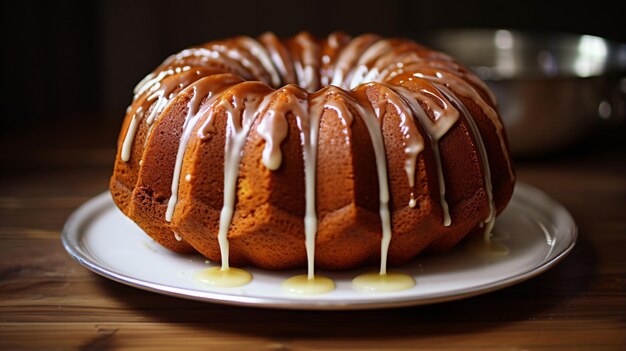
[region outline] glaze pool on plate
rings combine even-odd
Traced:
[[[320,295],[295,295],[284,292],[280,285],[289,277],[306,273],[305,270],[276,272],[252,268],[246,269],[254,276],[250,283],[242,287],[215,289],[198,282],[193,276],[201,270],[218,265],[205,263],[206,259],[199,255],[180,255],[164,249],[147,236],[115,207],[108,193],[103,193],[81,206],[67,221],[62,237],[65,248],[74,259],[91,270],[105,277],[129,285],[164,294],[204,301],[262,307],[302,309],[362,309],[424,304],[457,299],[499,289],[527,279],[546,270],[569,252],[575,243],[577,231],[574,221],[563,207],[540,191],[530,186],[518,183],[510,205],[497,220],[494,231],[504,237],[510,253],[502,257],[476,255],[463,244],[445,254],[422,256],[409,265],[394,268],[393,271],[410,275],[417,284],[410,289],[386,293],[369,293],[353,290],[352,279],[359,275],[377,269],[372,267],[343,272],[317,272],[334,280],[337,288],[328,293]]]

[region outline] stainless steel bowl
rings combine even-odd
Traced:
[[[516,156],[526,156],[559,150],[579,141],[603,121],[622,122],[626,113],[626,45],[613,42],[596,36],[522,32],[500,29],[455,29],[439,31],[425,35],[420,40],[431,47],[447,53],[475,71],[492,89],[498,99],[499,109],[507,129],[511,150]]]

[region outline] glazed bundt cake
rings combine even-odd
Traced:
[[[471,233],[489,235],[497,214],[505,208],[512,194],[515,178],[505,135],[493,95],[482,81],[447,55],[429,49],[407,39],[390,39],[368,34],[353,38],[338,32],[318,41],[306,32],[282,41],[270,32],[257,38],[243,37],[211,42],[175,53],[137,85],[121,131],[110,190],[117,206],[159,244],[178,253],[197,252],[226,267],[251,265],[269,269],[284,269],[307,266],[341,270],[379,261],[383,272],[387,264],[403,264],[424,250],[445,251]]]

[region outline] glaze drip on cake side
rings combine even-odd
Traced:
[[[380,225],[380,274],[386,273],[390,246],[393,241],[394,211],[406,208],[410,211],[421,211],[425,194],[417,179],[422,176],[425,149],[434,161],[436,184],[430,184],[428,189],[436,189],[434,214],[440,213],[440,226],[456,228],[454,212],[447,198],[447,177],[440,142],[459,123],[467,126],[480,163],[483,188],[489,213],[479,220],[487,241],[498,209],[493,193],[490,152],[502,159],[511,184],[514,177],[501,121],[495,109],[495,100],[482,81],[444,54],[429,50],[409,40],[383,38],[369,33],[352,39],[343,33],[334,33],[320,42],[304,32],[284,42],[269,32],[257,38],[243,37],[209,43],[182,51],[172,56],[136,86],[132,105],[128,109],[128,124],[123,131],[116,168],[129,172],[124,164],[141,161],[132,159],[134,147],[145,148],[152,136],[154,124],[177,107],[182,96],[186,96],[185,115],[171,168],[171,183],[167,190],[162,223],[156,225],[186,242],[186,231],[171,223],[177,213],[182,173],[192,139],[194,144],[205,142],[218,133],[217,120],[225,119],[223,198],[216,235],[223,269],[229,268],[229,233],[238,201],[238,176],[244,148],[252,130],[264,141],[258,164],[269,172],[281,172],[285,159],[283,146],[290,133],[290,121],[295,120],[299,131],[304,182],[304,211],[302,218],[308,278],[314,277],[316,239],[319,221],[317,209],[317,168],[319,128],[325,116],[337,116],[348,134],[357,119],[367,130],[374,160],[370,171],[375,173],[378,184],[378,214]],[[400,181],[390,178],[390,160],[385,143],[389,131],[383,128],[386,118],[397,118],[403,146],[402,161],[407,194],[391,194],[391,185]],[[496,135],[499,150],[487,150],[482,131]],[[406,203],[396,210],[391,203],[393,196],[407,198]],[[194,241],[193,246],[203,253],[211,251]],[[194,173],[184,175],[187,183],[199,175]],[[141,135],[142,141],[135,139],[139,130],[145,130]],[[350,136],[346,133],[346,142],[350,144]]]

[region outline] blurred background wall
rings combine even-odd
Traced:
[[[598,35],[626,42],[626,28],[620,1],[571,2],[566,6],[561,2],[539,1],[408,1],[394,0],[341,2],[323,0],[227,1],[141,0],[134,1],[6,1],[1,4],[2,72],[2,101],[1,135],[10,132],[13,127],[57,121],[109,119],[112,123],[121,123],[125,107],[130,101],[132,87],[167,56],[182,48],[213,39],[241,34],[254,35],[270,30],[282,35],[291,35],[305,29],[322,36],[336,29],[353,34],[368,32],[410,37],[432,29],[456,27],[502,27],[542,31],[546,30]]]

